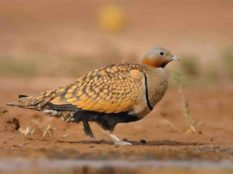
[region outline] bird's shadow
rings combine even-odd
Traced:
[[[172,140],[153,140],[149,141],[143,140],[137,141],[133,141],[125,139],[122,140],[129,142],[133,145],[144,146],[193,146],[204,145],[207,143],[195,142],[184,142]],[[110,145],[114,145],[112,141],[104,140],[98,140],[95,139],[91,140],[86,140],[74,141],[56,140],[57,143],[70,144],[87,144],[91,145],[95,144]],[[32,141],[34,140],[45,141],[49,141],[51,140],[45,139],[37,139],[29,137],[27,139]]]
[[[163,145],[170,146],[191,146],[204,145],[204,143],[192,142],[183,142],[171,140],[157,140],[147,141],[143,140],[137,141],[131,141],[125,140],[127,141],[131,143],[132,143],[132,145],[149,146],[165,146]],[[69,141],[59,140],[56,142],[61,143],[78,144],[100,144],[113,145],[113,142],[105,140],[89,140],[73,141]]]

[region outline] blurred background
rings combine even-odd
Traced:
[[[3,158],[13,157],[67,159],[118,159],[135,160],[139,159],[164,160],[188,160],[188,168],[193,165],[199,170],[198,165],[206,160],[215,162],[211,168],[208,163],[206,169],[216,169],[220,166],[224,173],[232,173],[232,171],[226,172],[225,164],[216,162],[230,160],[228,168],[232,169],[233,149],[233,130],[232,126],[233,116],[232,104],[233,90],[233,0],[81,0],[0,0],[0,122],[0,167],[18,170],[19,164],[11,162],[2,163]],[[131,62],[140,62],[145,52],[154,47],[164,47],[176,54],[180,61],[171,63],[167,66],[170,74],[170,88],[163,99],[146,118],[138,122],[127,124],[119,124],[114,132],[120,138],[134,142],[136,146],[126,147],[117,147],[109,144],[108,140],[99,127],[91,122],[91,126],[98,139],[92,140],[84,135],[82,125],[74,123],[65,123],[59,119],[52,119],[39,112],[7,107],[6,103],[17,100],[19,94],[31,94],[69,84],[82,75],[96,68],[114,63]],[[185,166],[181,173],[189,173]],[[49,136],[44,137],[45,131],[50,132]],[[50,166],[50,162],[44,161],[45,166]],[[171,173],[169,168],[165,173]],[[87,170],[85,165],[83,171]],[[200,163],[196,164],[192,160]],[[206,164],[202,164],[202,169]],[[46,167],[42,168],[47,171]]]
[[[117,1],[103,0],[36,0],[32,1],[28,0],[12,0],[8,1],[0,0],[0,79],[12,77],[28,78],[41,77],[77,77],[93,69],[110,63],[131,62],[140,62],[140,59],[148,49],[159,46],[167,48],[181,59],[181,69],[184,73],[184,80],[196,80],[214,83],[230,82],[233,78],[233,1],[229,0],[181,0],[177,1],[169,0],[150,0],[146,1],[140,0],[121,0]]]

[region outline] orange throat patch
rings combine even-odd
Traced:
[[[146,58],[143,60],[143,64],[148,65],[154,67],[163,67],[169,62],[164,62],[164,61],[160,59],[156,60],[151,60]]]

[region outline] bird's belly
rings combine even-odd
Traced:
[[[147,105],[145,100],[144,102],[143,100],[143,102],[136,104],[133,108],[129,113],[129,114],[136,115],[137,115],[137,117],[141,119],[142,118],[146,116],[150,111],[150,110]]]

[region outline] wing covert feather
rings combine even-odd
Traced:
[[[141,66],[137,64],[120,64],[116,65],[113,65],[95,70],[87,74],[79,79],[74,83],[64,88],[60,94],[50,102],[56,104],[71,104],[81,109],[86,110],[100,112],[111,113],[115,113],[128,111],[133,108],[134,105],[137,101],[138,96],[143,87],[143,74],[142,76],[143,70]]]

